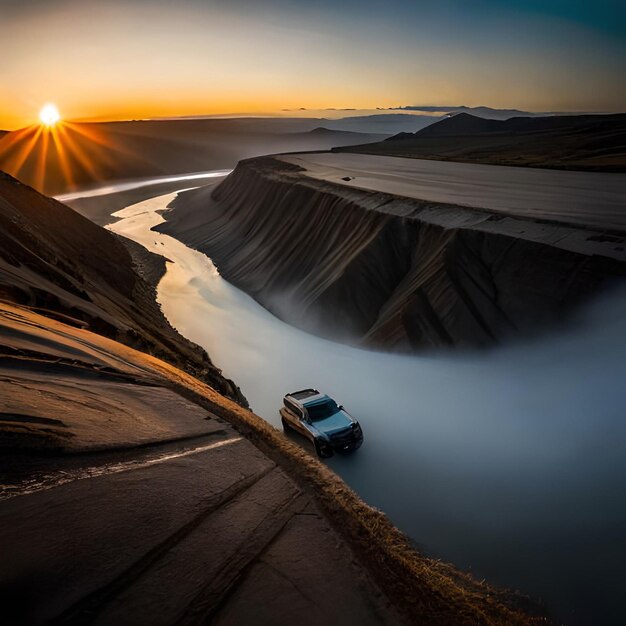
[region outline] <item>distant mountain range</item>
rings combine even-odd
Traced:
[[[416,133],[402,133],[381,142],[358,146],[341,147],[333,150],[427,159],[580,170],[626,172],[626,114],[532,117],[514,117],[504,121],[483,118],[465,113],[460,113],[428,126]]]
[[[474,116],[486,118],[503,120],[518,116],[525,116],[529,117],[553,115],[553,113],[545,113],[547,112],[538,113],[514,109],[497,109],[486,106],[468,107],[463,105],[459,106],[422,106],[412,105],[389,110],[417,111],[417,112],[450,114],[463,113],[469,113]]]
[[[353,131],[337,130],[333,130],[328,128],[324,126],[320,126],[308,132],[313,135],[328,136],[334,136],[332,137],[341,136],[345,136],[349,135],[358,137],[362,134]]]
[[[460,113],[434,124],[420,132],[420,136],[438,136],[463,134],[468,135],[488,134],[552,132],[569,130],[574,131],[598,132],[606,128],[611,129],[620,128],[626,118],[626,114],[596,115],[515,117],[504,120],[488,119],[466,113]]]
[[[361,116],[351,116],[338,119],[333,119],[323,120],[323,126],[331,130],[356,132],[374,134],[385,134],[390,135],[402,132],[415,132],[441,119],[430,115],[418,115],[410,113],[382,113],[373,115]]]

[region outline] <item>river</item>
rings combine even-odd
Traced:
[[[108,227],[168,258],[167,271],[158,288],[158,299],[168,320],[185,336],[204,347],[218,366],[239,384],[255,412],[280,428],[279,409],[283,393],[311,385],[327,392],[361,421],[366,441],[358,453],[326,461],[365,501],[381,509],[424,550],[496,584],[516,588],[546,602],[550,610],[567,624],[619,623],[624,582],[626,507],[625,491],[626,395],[626,291],[615,292],[592,304],[562,333],[490,351],[419,356],[404,356],[363,350],[318,338],[281,322],[244,293],[222,279],[210,259],[166,235],[149,230],[163,220],[160,213],[176,197],[175,193],[143,201],[114,214],[119,220]]]

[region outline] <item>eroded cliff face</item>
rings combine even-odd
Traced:
[[[217,188],[203,188],[180,195],[159,230],[172,234],[211,257],[222,275],[285,321],[324,336],[388,349],[410,351],[439,346],[478,346],[492,344],[521,333],[536,332],[573,310],[580,302],[626,275],[622,237],[593,233],[561,225],[540,223],[447,205],[438,205],[376,192],[364,191],[308,178],[303,170],[278,158],[265,157],[241,162],[233,173]]]

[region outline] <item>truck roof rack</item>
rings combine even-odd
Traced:
[[[287,395],[296,399],[296,400],[300,400],[304,398],[308,397],[312,395],[316,395],[320,393],[317,389],[311,388],[307,388],[309,389],[305,389],[289,393]]]

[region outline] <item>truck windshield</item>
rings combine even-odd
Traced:
[[[332,400],[327,400],[327,401],[309,406],[306,407],[309,417],[311,421],[317,421],[322,420],[335,414],[338,410],[337,404]]]

